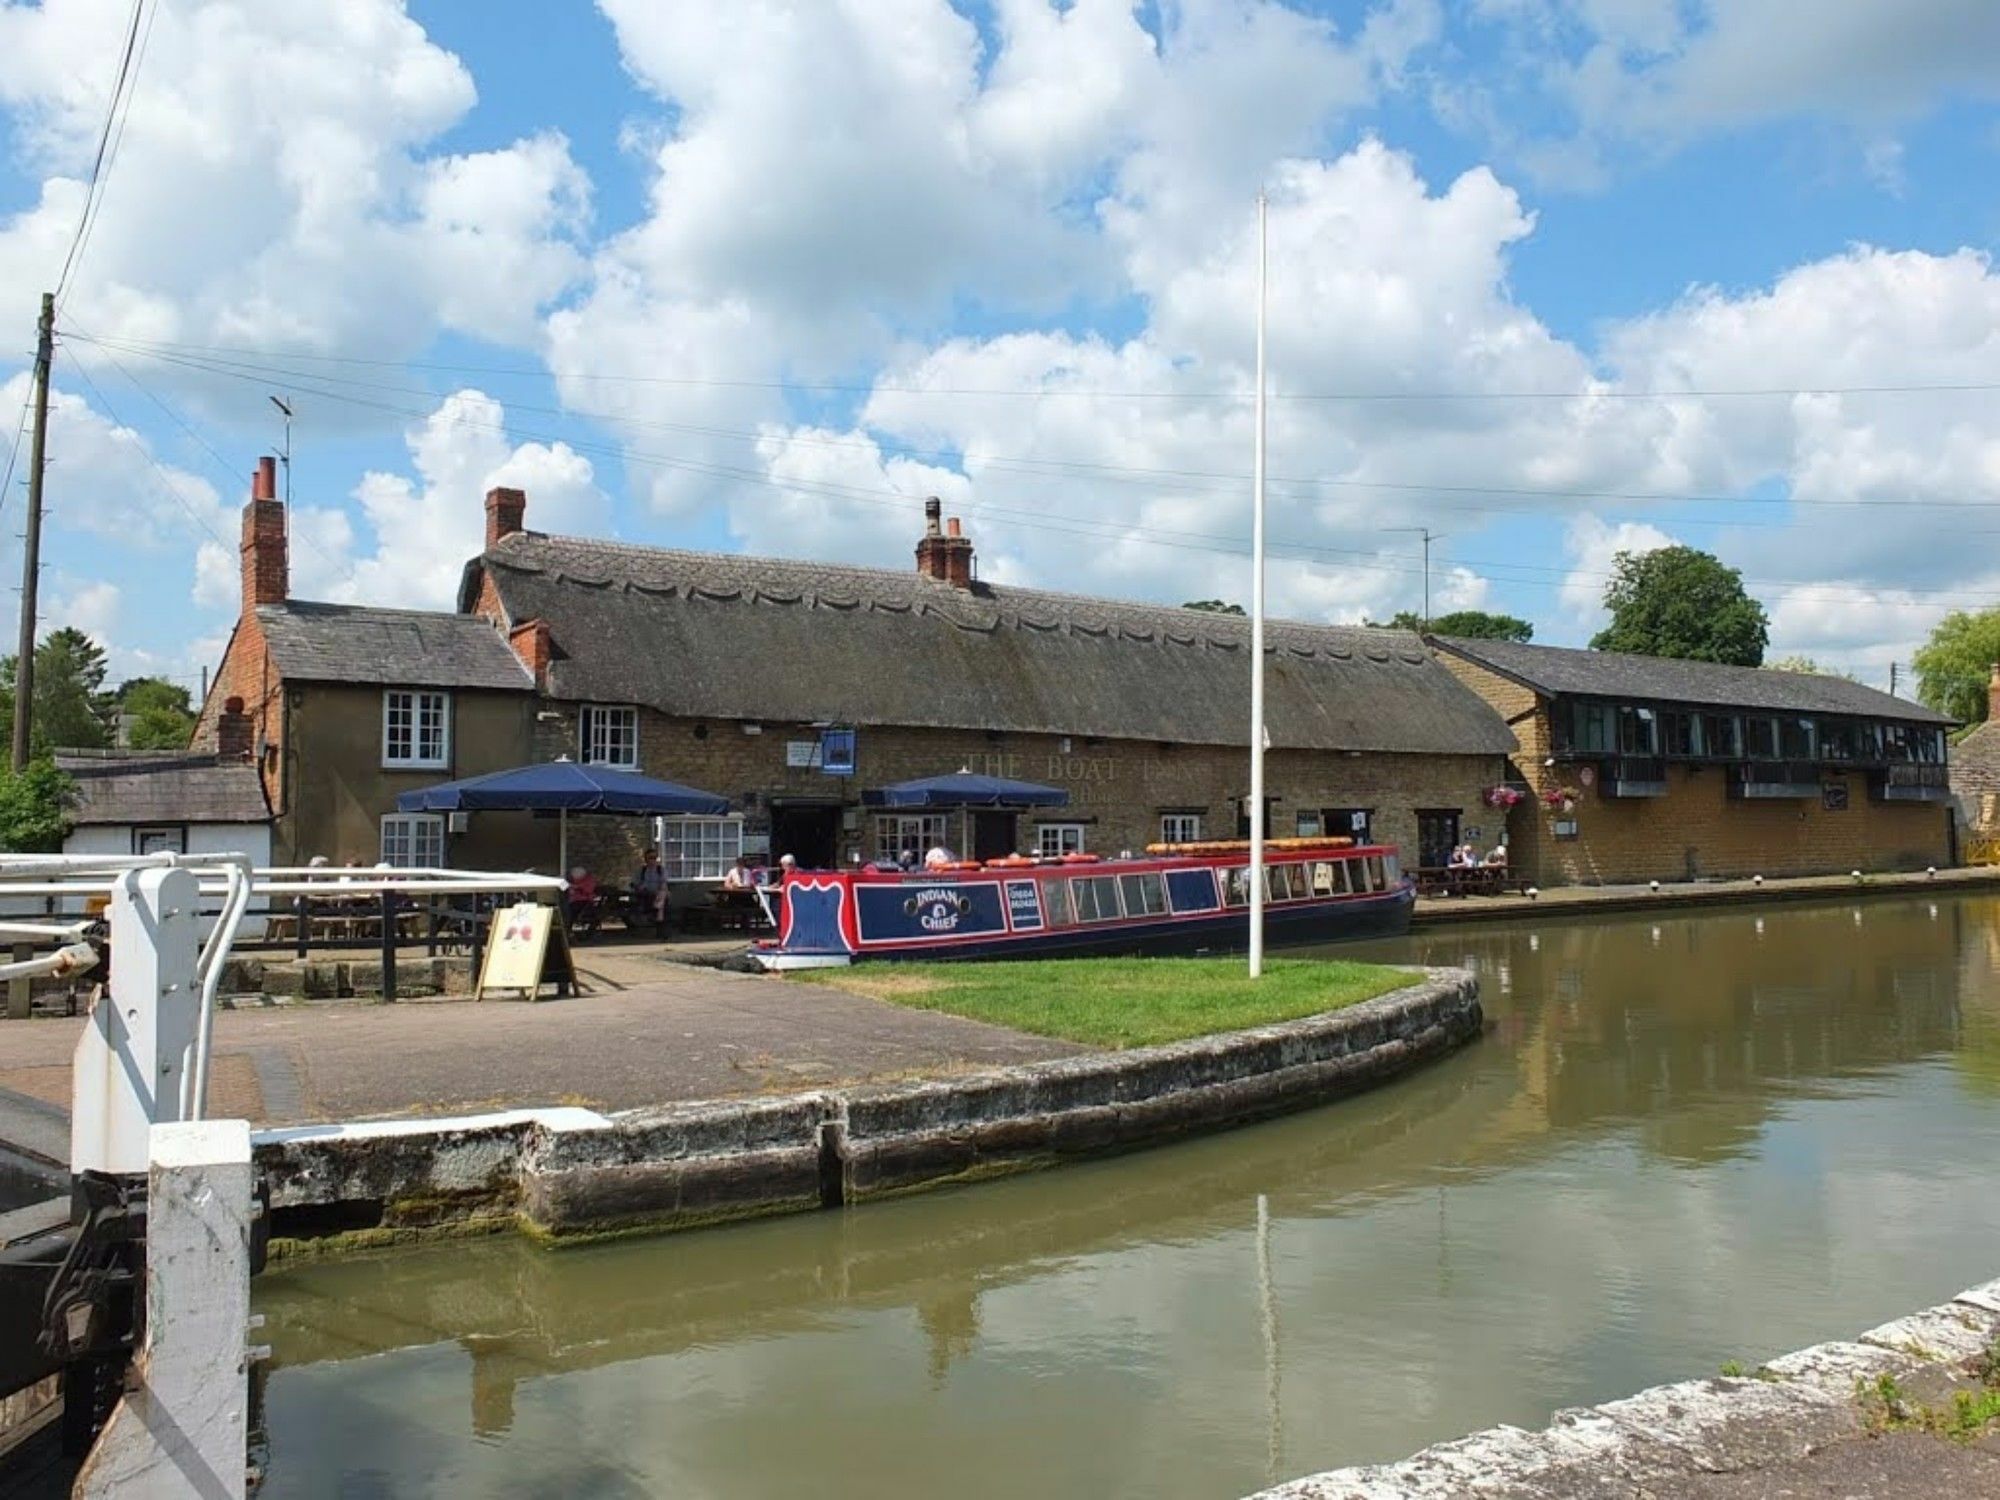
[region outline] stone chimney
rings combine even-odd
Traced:
[[[1988,717],[1992,718],[1996,709],[2000,709],[2000,661],[1990,664],[1989,674]]]
[[[517,488],[496,487],[488,491],[485,498],[486,522],[485,544],[490,550],[503,538],[523,531],[526,500],[525,492]]]
[[[934,496],[925,501],[926,528],[916,550],[917,570],[924,576],[965,589],[971,589],[974,548],[971,540],[963,535],[960,520],[955,516],[941,523],[941,501]]]
[[[288,548],[286,508],[276,495],[276,458],[267,456],[260,458],[253,479],[251,498],[243,509],[240,546],[242,577],[242,607],[246,615],[258,605],[284,603],[288,596]]]
[[[254,724],[245,710],[244,700],[239,696],[232,696],[226,699],[216,722],[216,747],[218,756],[223,759],[250,760],[254,747]]]

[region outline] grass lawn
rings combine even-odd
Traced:
[[[940,1011],[1036,1034],[1114,1049],[1150,1045],[1282,1021],[1344,1008],[1414,982],[1417,971],[1348,961],[1267,960],[1262,980],[1250,981],[1242,957],[1224,958],[1110,958],[950,964],[882,963],[794,973],[794,981],[825,984],[912,1008]]]

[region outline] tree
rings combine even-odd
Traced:
[[[1427,624],[1419,614],[1405,610],[1397,613],[1388,623],[1388,628],[1465,638],[1497,640],[1526,643],[1532,640],[1534,628],[1532,623],[1522,618],[1478,610],[1453,611],[1432,618]]]
[[[67,810],[74,800],[75,784],[48,759],[32,760],[20,773],[0,769],[0,849],[16,853],[43,853],[59,851],[69,826]]]
[[[1673,546],[1642,554],[1619,552],[1603,597],[1612,621],[1589,643],[1595,650],[1649,655],[1754,667],[1761,664],[1768,639],[1768,618],[1762,606],[1745,593],[1739,571],[1726,567],[1713,555],[1685,546]]]
[[[2000,607],[1974,612],[1958,610],[1947,614],[1934,629],[1926,644],[1915,652],[1913,659],[1919,699],[1938,711],[1969,725],[1988,718],[1987,690],[1994,664],[2000,662]]]
[[[106,666],[104,650],[80,630],[66,626],[51,633],[36,646],[33,717],[31,744],[36,755],[54,747],[100,748],[109,744],[112,697],[103,690]],[[11,724],[17,668],[17,659],[11,656],[0,662],[0,707]]]
[[[1182,607],[1191,610],[1243,617],[1247,613],[1242,605],[1217,599],[1202,600],[1185,602]]]
[[[1767,669],[1807,675],[1834,677],[1849,681],[1860,681],[1853,674],[1838,672],[1823,666],[1811,657],[1801,654],[1794,654],[1764,664]]]
[[[115,695],[118,714],[132,717],[128,744],[137,749],[182,749],[187,745],[195,724],[193,709],[187,689],[157,677],[130,678],[117,688]]]

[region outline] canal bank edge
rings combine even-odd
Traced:
[[[1923,1412],[1950,1412],[1954,1391],[1990,1387],[1991,1372],[1980,1368],[2000,1343],[2000,1279],[1965,1291],[1952,1301],[1887,1323],[1857,1336],[1796,1351],[1750,1371],[1654,1388],[1594,1407],[1559,1411],[1539,1433],[1504,1425],[1433,1446],[1402,1462],[1326,1471],[1259,1492],[1249,1500],[1543,1500],[1555,1496],[1709,1494],[1702,1485],[1755,1476],[1759,1494],[1970,1493],[1955,1484],[1972,1455],[1943,1437],[1921,1435]],[[1886,1436],[1907,1440],[1894,1448],[1877,1440]]]
[[[514,1228],[557,1242],[690,1228],[739,1219],[845,1205],[1143,1147],[1301,1109],[1365,1090],[1476,1039],[1483,1025],[1476,977],[1464,969],[1433,968],[1413,985],[1332,1013],[1158,1046],[1091,1054],[941,1079],[823,1089],[797,1095],[680,1104],[607,1116],[580,1108],[531,1109],[471,1117],[269,1129],[253,1134],[259,1177],[269,1191],[274,1254],[350,1249]]]

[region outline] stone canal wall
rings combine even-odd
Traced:
[[[256,1135],[258,1165],[271,1194],[274,1239],[352,1246],[516,1226],[557,1239],[675,1228],[852,1203],[1140,1147],[1322,1103],[1375,1085],[1476,1038],[1483,1024],[1475,978],[1463,969],[1434,969],[1410,986],[1341,1011],[1164,1046],[1093,1054],[941,1080],[827,1090],[780,1098],[693,1103],[607,1116],[583,1109],[530,1110],[470,1118],[268,1130]]]
[[[1869,1330],[1855,1339],[1810,1347],[1738,1374],[1659,1387],[1595,1407],[1562,1411],[1539,1433],[1503,1426],[1435,1446],[1401,1462],[1325,1472],[1261,1492],[1254,1500],[1545,1500],[1559,1496],[1765,1496],[1930,1494],[1934,1496],[1988,1494],[1998,1467],[1936,1433],[1953,1431],[1956,1392],[1984,1393],[2000,1386],[1992,1362],[2000,1345],[2000,1281],[1992,1281],[1940,1305]]]

